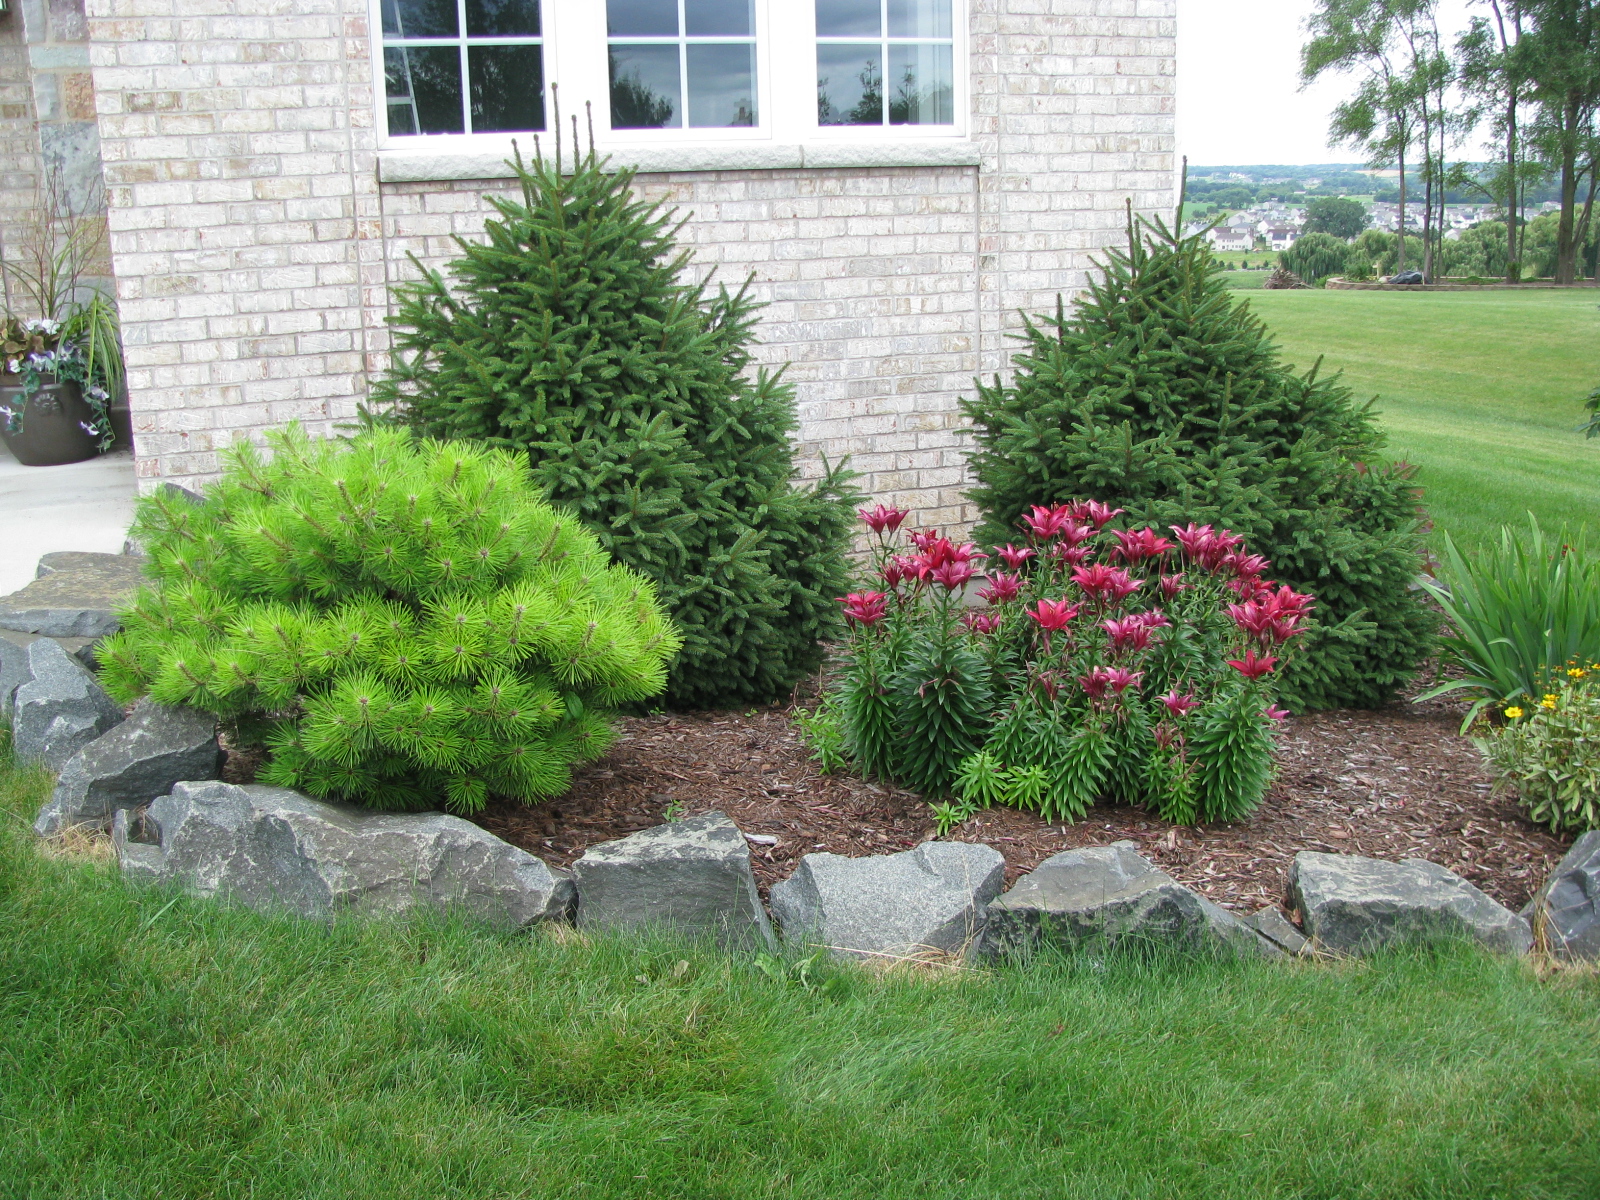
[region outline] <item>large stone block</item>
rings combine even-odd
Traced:
[[[64,765],[51,799],[40,809],[34,830],[42,836],[52,836],[67,827],[86,824],[105,827],[118,809],[141,807],[170,792],[177,782],[215,779],[223,760],[213,716],[191,709],[165,707],[143,701],[128,718],[88,744]]]
[[[173,881],[197,895],[225,897],[253,908],[324,918],[342,911],[401,913],[424,907],[457,907],[479,919],[514,928],[569,915],[574,899],[571,877],[461,818],[438,813],[400,814],[375,813],[316,800],[286,789],[207,782],[181,782],[143,812],[119,809],[113,821],[113,838],[126,877],[143,881]]]
[[[592,846],[573,866],[579,894],[578,925],[590,929],[657,929],[713,938],[725,946],[770,946],[773,937],[751,870],[748,845],[739,829],[719,812],[637,832],[629,837]]]
[[[53,639],[42,636],[28,647],[27,668],[30,678],[17,688],[12,716],[13,750],[19,761],[43,763],[58,773],[78,751],[124,719],[122,711],[98,683],[93,674]]]
[[[1046,945],[1072,951],[1087,949],[1174,950],[1254,956],[1274,956],[1278,951],[1230,913],[1178,883],[1137,853],[1132,842],[1062,852],[1048,859],[990,905],[981,949],[989,955],[1007,955]]]
[[[129,601],[143,581],[143,557],[73,552],[47,555],[41,560],[38,579],[0,600],[0,628],[55,637],[99,638],[114,632],[120,627],[115,611]]]
[[[1502,906],[1456,874],[1437,864],[1414,858],[1395,863],[1357,856],[1301,851],[1291,866],[1289,882],[1290,899],[1303,915],[1305,929],[1320,948],[1357,955],[1408,941],[1467,938],[1494,950],[1525,953],[1533,942],[1528,922]]]
[[[929,950],[953,952],[966,950],[982,932],[986,907],[1003,888],[1005,863],[1002,854],[986,845],[932,841],[907,852],[884,856],[849,858],[828,853],[806,854],[792,876],[771,889],[771,905],[786,940],[825,946],[840,956],[912,955]]]
[[[1552,952],[1561,958],[1591,960],[1600,959],[1600,830],[1583,834],[1563,858],[1522,915],[1531,922],[1542,925]]]

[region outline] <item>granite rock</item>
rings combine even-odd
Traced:
[[[625,838],[591,846],[573,866],[579,895],[577,925],[587,929],[657,929],[714,939],[726,947],[766,947],[772,944],[772,929],[760,901],[750,863],[748,844],[739,829],[722,814],[715,812],[638,832]]]
[[[52,638],[42,637],[28,646],[27,669],[30,678],[16,689],[12,716],[13,750],[19,761],[40,762],[58,773],[78,751],[123,720],[123,713],[88,670]]]
[[[1298,956],[1310,952],[1310,943],[1298,929],[1285,917],[1275,904],[1243,918],[1242,922],[1286,954]]]
[[[928,842],[914,849],[893,855],[851,858],[825,853],[806,854],[791,877],[771,888],[771,906],[787,941],[805,941],[830,948],[836,955],[866,957],[876,954],[907,956],[930,950],[957,952],[970,947],[982,931],[987,904],[998,896],[1004,884],[1005,858],[997,851],[984,845],[955,842]]]
[[[195,895],[223,897],[253,908],[323,918],[345,911],[398,914],[425,907],[450,907],[495,924],[516,928],[569,915],[574,899],[571,877],[463,819],[439,813],[397,814],[371,812],[310,798],[288,789],[209,782],[181,782],[143,811],[120,809],[113,820],[113,838],[125,876],[142,881],[176,882]]]
[[[990,905],[981,949],[990,956],[1016,954],[1044,944],[1067,950],[1100,949],[1176,950],[1253,957],[1275,957],[1275,949],[1230,913],[1178,883],[1137,853],[1132,842],[1067,851],[1049,858]]]
[[[128,602],[145,580],[143,574],[144,559],[136,556],[69,552],[43,556],[38,579],[0,600],[0,628],[55,637],[104,637],[120,628],[116,611]]]
[[[1579,960],[1600,960],[1600,831],[1592,831],[1581,836],[1561,861],[1522,915],[1531,922],[1541,926],[1552,953],[1561,958]]]
[[[42,836],[53,836],[69,826],[88,824],[106,828],[117,809],[144,806],[170,791],[177,782],[216,779],[222,760],[214,717],[193,709],[164,707],[145,701],[125,720],[85,746],[64,765],[53,793],[38,815],[34,828]]]
[[[1490,949],[1521,954],[1530,949],[1532,937],[1528,922],[1446,868],[1424,860],[1408,859],[1395,863],[1358,856],[1301,851],[1290,868],[1290,899],[1303,915],[1306,931],[1319,948],[1356,956],[1402,942],[1468,938]]]

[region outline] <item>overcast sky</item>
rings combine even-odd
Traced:
[[[1325,144],[1329,118],[1335,105],[1354,91],[1352,79],[1328,77],[1302,92],[1298,89],[1299,52],[1305,38],[1304,23],[1314,0],[1178,0],[1179,54],[1178,126],[1180,151],[1195,165],[1291,164],[1359,161],[1360,154],[1347,148],[1332,149]],[[1489,12],[1485,0],[1440,0],[1441,26],[1464,30],[1473,14]]]

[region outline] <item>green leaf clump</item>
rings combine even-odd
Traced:
[[[258,780],[384,809],[480,810],[492,794],[530,802],[566,791],[573,766],[599,757],[612,741],[611,710],[660,694],[679,639],[647,579],[613,563],[581,522],[544,502],[518,456],[479,446],[412,439],[402,431],[377,431],[350,443],[314,441],[293,427],[271,437],[271,457],[244,443],[229,452],[225,473],[199,503],[183,493],[159,491],[141,501],[133,533],[146,549],[152,579],[123,615],[123,629],[97,650],[104,684],[116,699],[198,707],[264,736],[271,755]]]
[[[1301,375],[1283,363],[1266,327],[1225,285],[1221,269],[1201,237],[1181,237],[1159,222],[1136,227],[1130,220],[1127,250],[1114,250],[1074,312],[1028,320],[1013,382],[997,379],[962,406],[976,428],[971,465],[977,484],[971,494],[985,518],[975,537],[996,544],[1010,540],[1028,506],[1097,497],[1127,511],[1127,522],[1160,528],[1191,520],[1230,528],[1271,561],[1275,579],[1317,597],[1317,621],[1305,649],[1277,681],[1278,693],[1292,708],[1377,707],[1392,699],[1429,655],[1438,622],[1413,586],[1422,564],[1422,514],[1410,467],[1379,462],[1383,440],[1370,407],[1356,405],[1349,389],[1314,369]]]
[[[791,436],[796,426],[793,393],[779,372],[751,368],[755,305],[747,294],[685,281],[691,258],[674,247],[675,228],[660,205],[634,197],[632,171],[608,172],[592,150],[576,162],[515,161],[520,198],[490,198],[498,211],[481,243],[458,239],[460,254],[448,268],[398,289],[394,364],[373,395],[416,431],[432,437],[470,439],[523,454],[551,501],[575,511],[611,555],[652,579],[685,640],[665,694],[673,707],[732,707],[784,697],[822,661],[821,643],[839,631],[832,599],[846,588],[854,490],[847,472],[824,462],[817,482],[799,488]]]

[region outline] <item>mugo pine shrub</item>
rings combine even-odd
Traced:
[[[617,559],[652,579],[685,641],[672,670],[666,700],[678,708],[731,706],[774,699],[822,662],[821,641],[839,630],[832,598],[845,588],[853,495],[842,469],[829,469],[813,487],[797,488],[790,436],[795,426],[792,392],[778,373],[750,373],[754,305],[744,292],[711,294],[681,280],[689,259],[676,251],[666,214],[631,195],[632,172],[607,173],[592,151],[564,174],[558,162],[517,163],[521,200],[491,198],[500,216],[487,222],[485,244],[462,241],[448,281],[435,271],[399,291],[395,367],[374,392],[423,435],[476,440],[525,454],[551,501],[575,511]]]
[[[1146,805],[1177,823],[1237,819],[1258,807],[1272,776],[1273,726],[1285,715],[1272,704],[1271,680],[1308,625],[1313,598],[1263,579],[1271,564],[1250,553],[1239,536],[1207,526],[1174,527],[1175,542],[1150,528],[1109,529],[1120,511],[1095,501],[1032,510],[1024,519],[1027,544],[1001,546],[993,555],[1005,568],[977,576],[985,554],[925,530],[910,534],[914,554],[902,554],[895,535],[906,513],[881,506],[862,515],[877,535],[876,564],[882,588],[842,598],[852,631],[841,682],[819,715],[806,719],[808,740],[835,760],[845,755],[865,772],[913,786],[931,798],[955,793],[957,802],[934,806],[944,827],[996,802],[1037,810],[1051,820],[1076,820],[1098,801]],[[962,593],[977,578],[985,609],[968,609]]]
[[[661,693],[678,639],[648,580],[612,563],[583,524],[543,502],[519,456],[487,448],[412,439],[400,431],[381,431],[351,443],[315,442],[293,429],[276,437],[270,460],[246,444],[231,451],[227,472],[200,504],[158,492],[141,502],[134,532],[146,548],[154,584],[140,591],[119,632],[98,650],[104,683],[116,698],[198,707],[246,726],[268,723],[270,759],[259,780],[386,809],[480,810],[491,793],[530,802],[566,791],[572,766],[598,757],[611,742],[610,709]]]
[[[1160,528],[1193,521],[1231,527],[1271,562],[1280,581],[1317,597],[1317,626],[1308,631],[1305,652],[1286,665],[1278,686],[1286,703],[1297,708],[1382,705],[1406,683],[1429,653],[1437,623],[1412,585],[1421,565],[1421,515],[1409,468],[1381,466],[1376,460],[1383,441],[1371,412],[1335,381],[1285,367],[1264,326],[1224,283],[1220,269],[1201,237],[1180,238],[1159,224],[1137,228],[1130,223],[1128,249],[1111,253],[1103,275],[1073,312],[1030,322],[1013,384],[997,381],[964,406],[976,427],[973,495],[986,518],[977,536],[1000,541],[1032,504],[1060,504],[1091,496],[1127,509],[1130,521]]]

